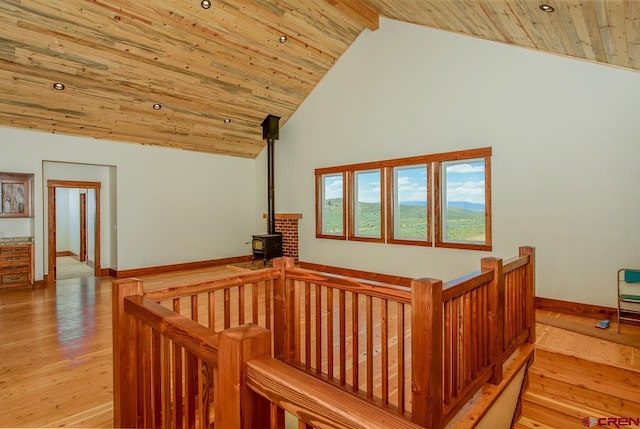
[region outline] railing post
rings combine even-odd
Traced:
[[[294,268],[295,262],[293,258],[289,257],[282,257],[273,260],[273,267],[280,269],[280,276],[274,282],[274,357],[285,362],[289,362],[293,359],[294,343],[294,323],[295,319],[294,312],[295,307],[294,294],[294,289],[287,284],[286,271],[288,269]]]
[[[215,401],[215,427],[229,429],[268,429],[270,422],[270,402],[246,387],[245,377],[246,362],[257,357],[271,355],[271,332],[253,324],[247,324],[239,327],[228,329],[219,333],[218,383],[214,386],[216,390]]]
[[[112,282],[112,304],[113,372],[114,427],[138,427],[138,400],[137,396],[138,392],[136,370],[137,330],[135,320],[124,311],[124,298],[130,296],[143,295],[143,282],[137,279],[124,279]]]
[[[535,306],[535,247],[524,246],[519,248],[519,253],[520,257],[529,256],[529,261],[527,265],[525,282],[526,286],[525,295],[526,300],[525,307],[525,318],[527,326],[529,329],[529,335],[527,339],[527,343],[534,344],[536,341]]]
[[[482,271],[493,271],[494,274],[493,279],[489,286],[489,304],[488,308],[490,321],[489,352],[490,358],[493,365],[493,374],[489,382],[496,385],[503,381],[504,347],[504,331],[505,323],[511,323],[505,320],[505,288],[503,266],[503,262],[501,258],[488,257],[481,260],[481,267]]]
[[[412,398],[412,421],[425,428],[436,429],[442,428],[443,410],[443,317],[442,284],[440,280],[425,278],[411,281],[412,297],[412,337],[411,344],[412,378],[411,382]]]

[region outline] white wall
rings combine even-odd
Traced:
[[[117,184],[117,192],[109,192],[118,199],[109,206],[110,217],[115,218],[111,220],[111,228],[117,228],[116,251],[110,248],[102,258],[108,258],[110,267],[122,270],[215,259],[250,254],[250,247],[246,244],[255,226],[255,160],[213,155],[133,144],[119,143],[0,127],[0,171],[34,173],[35,212],[36,279],[42,279],[45,235],[43,204],[47,204],[43,177],[43,160],[61,162],[113,166],[117,173],[109,172],[106,179],[108,183]],[[10,223],[0,223],[0,232],[16,232],[4,226]],[[117,261],[109,260],[115,252]],[[76,179],[61,177],[49,177],[57,179]]]
[[[56,189],[56,249],[57,252],[70,251],[70,234],[69,229],[70,225],[69,220],[69,189],[59,188],[61,189]]]
[[[640,121],[636,118],[640,79],[638,73],[499,44],[381,18],[380,30],[373,32],[364,31],[282,129],[277,146],[277,211],[301,212],[300,233],[300,260],[414,277],[427,276],[448,280],[476,269],[485,252],[315,239],[314,168],[489,146],[493,147],[492,168],[493,225],[494,256],[513,257],[521,244],[537,247],[537,296],[615,307],[614,271],[623,266],[640,266],[640,190],[638,186],[640,151]]]
[[[80,235],[79,233],[80,221],[79,198],[80,190],[72,188],[56,188],[56,251],[60,252],[65,251],[69,251],[79,255],[80,241]]]

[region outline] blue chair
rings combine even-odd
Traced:
[[[618,302],[618,334],[620,331],[620,325],[622,320],[632,320],[636,322],[640,321],[640,269],[620,269],[617,276]],[[630,317],[631,314],[635,314],[637,317]]]

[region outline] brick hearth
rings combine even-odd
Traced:
[[[283,256],[293,257],[297,263],[298,260],[298,242],[299,238],[298,231],[298,221],[302,218],[302,214],[294,213],[275,213],[275,231],[283,234]],[[263,213],[263,217],[268,220],[268,215]]]

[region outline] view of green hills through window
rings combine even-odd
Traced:
[[[485,208],[484,204],[461,201],[452,201],[448,203],[447,214],[447,239],[454,241],[485,241]],[[426,219],[427,215],[426,202],[415,201],[399,202],[399,211],[396,215],[397,224],[396,239],[414,239],[418,237],[426,237]],[[380,236],[380,204],[359,202],[359,227],[355,235],[364,236]],[[331,234],[342,234],[342,221],[343,199],[339,198],[325,199],[324,218],[325,232]]]
[[[441,164],[442,178],[441,191],[443,204],[445,208],[441,214],[441,223],[444,227],[441,240],[448,242],[485,243],[486,239],[485,176],[485,161],[481,158],[476,159],[446,161]],[[430,210],[434,217],[433,207],[427,207],[428,197],[429,164],[418,164],[394,167],[391,172],[393,179],[393,194],[398,200],[386,203],[392,205],[394,212],[393,238],[403,240],[427,240],[427,215]],[[354,235],[358,237],[382,238],[381,231],[383,223],[381,217],[381,207],[384,188],[381,169],[354,171],[353,189],[354,197],[358,202],[348,220],[354,224]],[[323,200],[322,225],[324,234],[341,236],[344,232],[343,217],[343,184],[344,177],[342,173],[333,173],[322,176]]]

